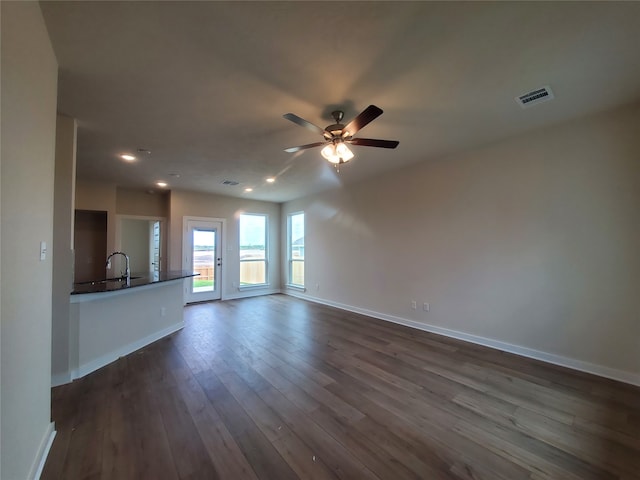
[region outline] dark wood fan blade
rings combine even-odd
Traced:
[[[285,151],[290,153],[294,153],[298,151],[304,150],[324,145],[328,142],[317,142],[315,143],[309,144],[293,147],[292,147],[285,149]]]
[[[350,139],[346,142],[356,145],[365,146],[394,149],[399,145],[399,141],[395,141],[375,139],[357,138]]]
[[[306,128],[322,135],[325,135],[325,130],[292,113],[288,113],[282,116],[285,118],[298,125]]]
[[[346,126],[343,131],[343,137],[352,136],[356,134],[362,128],[382,114],[383,110],[378,107],[374,105],[370,105],[362,112],[348,124]]]

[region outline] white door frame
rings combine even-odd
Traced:
[[[192,249],[191,240],[189,237],[189,222],[220,223],[220,229],[217,240],[219,244],[221,263],[219,271],[219,276],[216,280],[220,295],[220,300],[224,299],[223,292],[223,282],[226,267],[225,250],[226,243],[225,239],[226,225],[226,219],[222,218],[189,216],[183,216],[182,264],[182,270],[188,271],[192,272]],[[187,304],[191,294],[192,278],[190,277],[184,280],[184,304]]]

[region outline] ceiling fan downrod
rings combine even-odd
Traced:
[[[331,115],[334,119],[336,123],[336,124],[340,124],[344,116],[344,112],[339,110],[338,110],[331,112]]]

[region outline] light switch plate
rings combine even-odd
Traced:
[[[47,247],[46,243],[45,241],[41,241],[40,244],[40,261],[44,261],[46,259]]]

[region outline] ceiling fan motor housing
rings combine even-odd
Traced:
[[[345,126],[339,123],[337,124],[330,125],[325,128],[325,131],[331,134],[331,137],[341,137]]]

